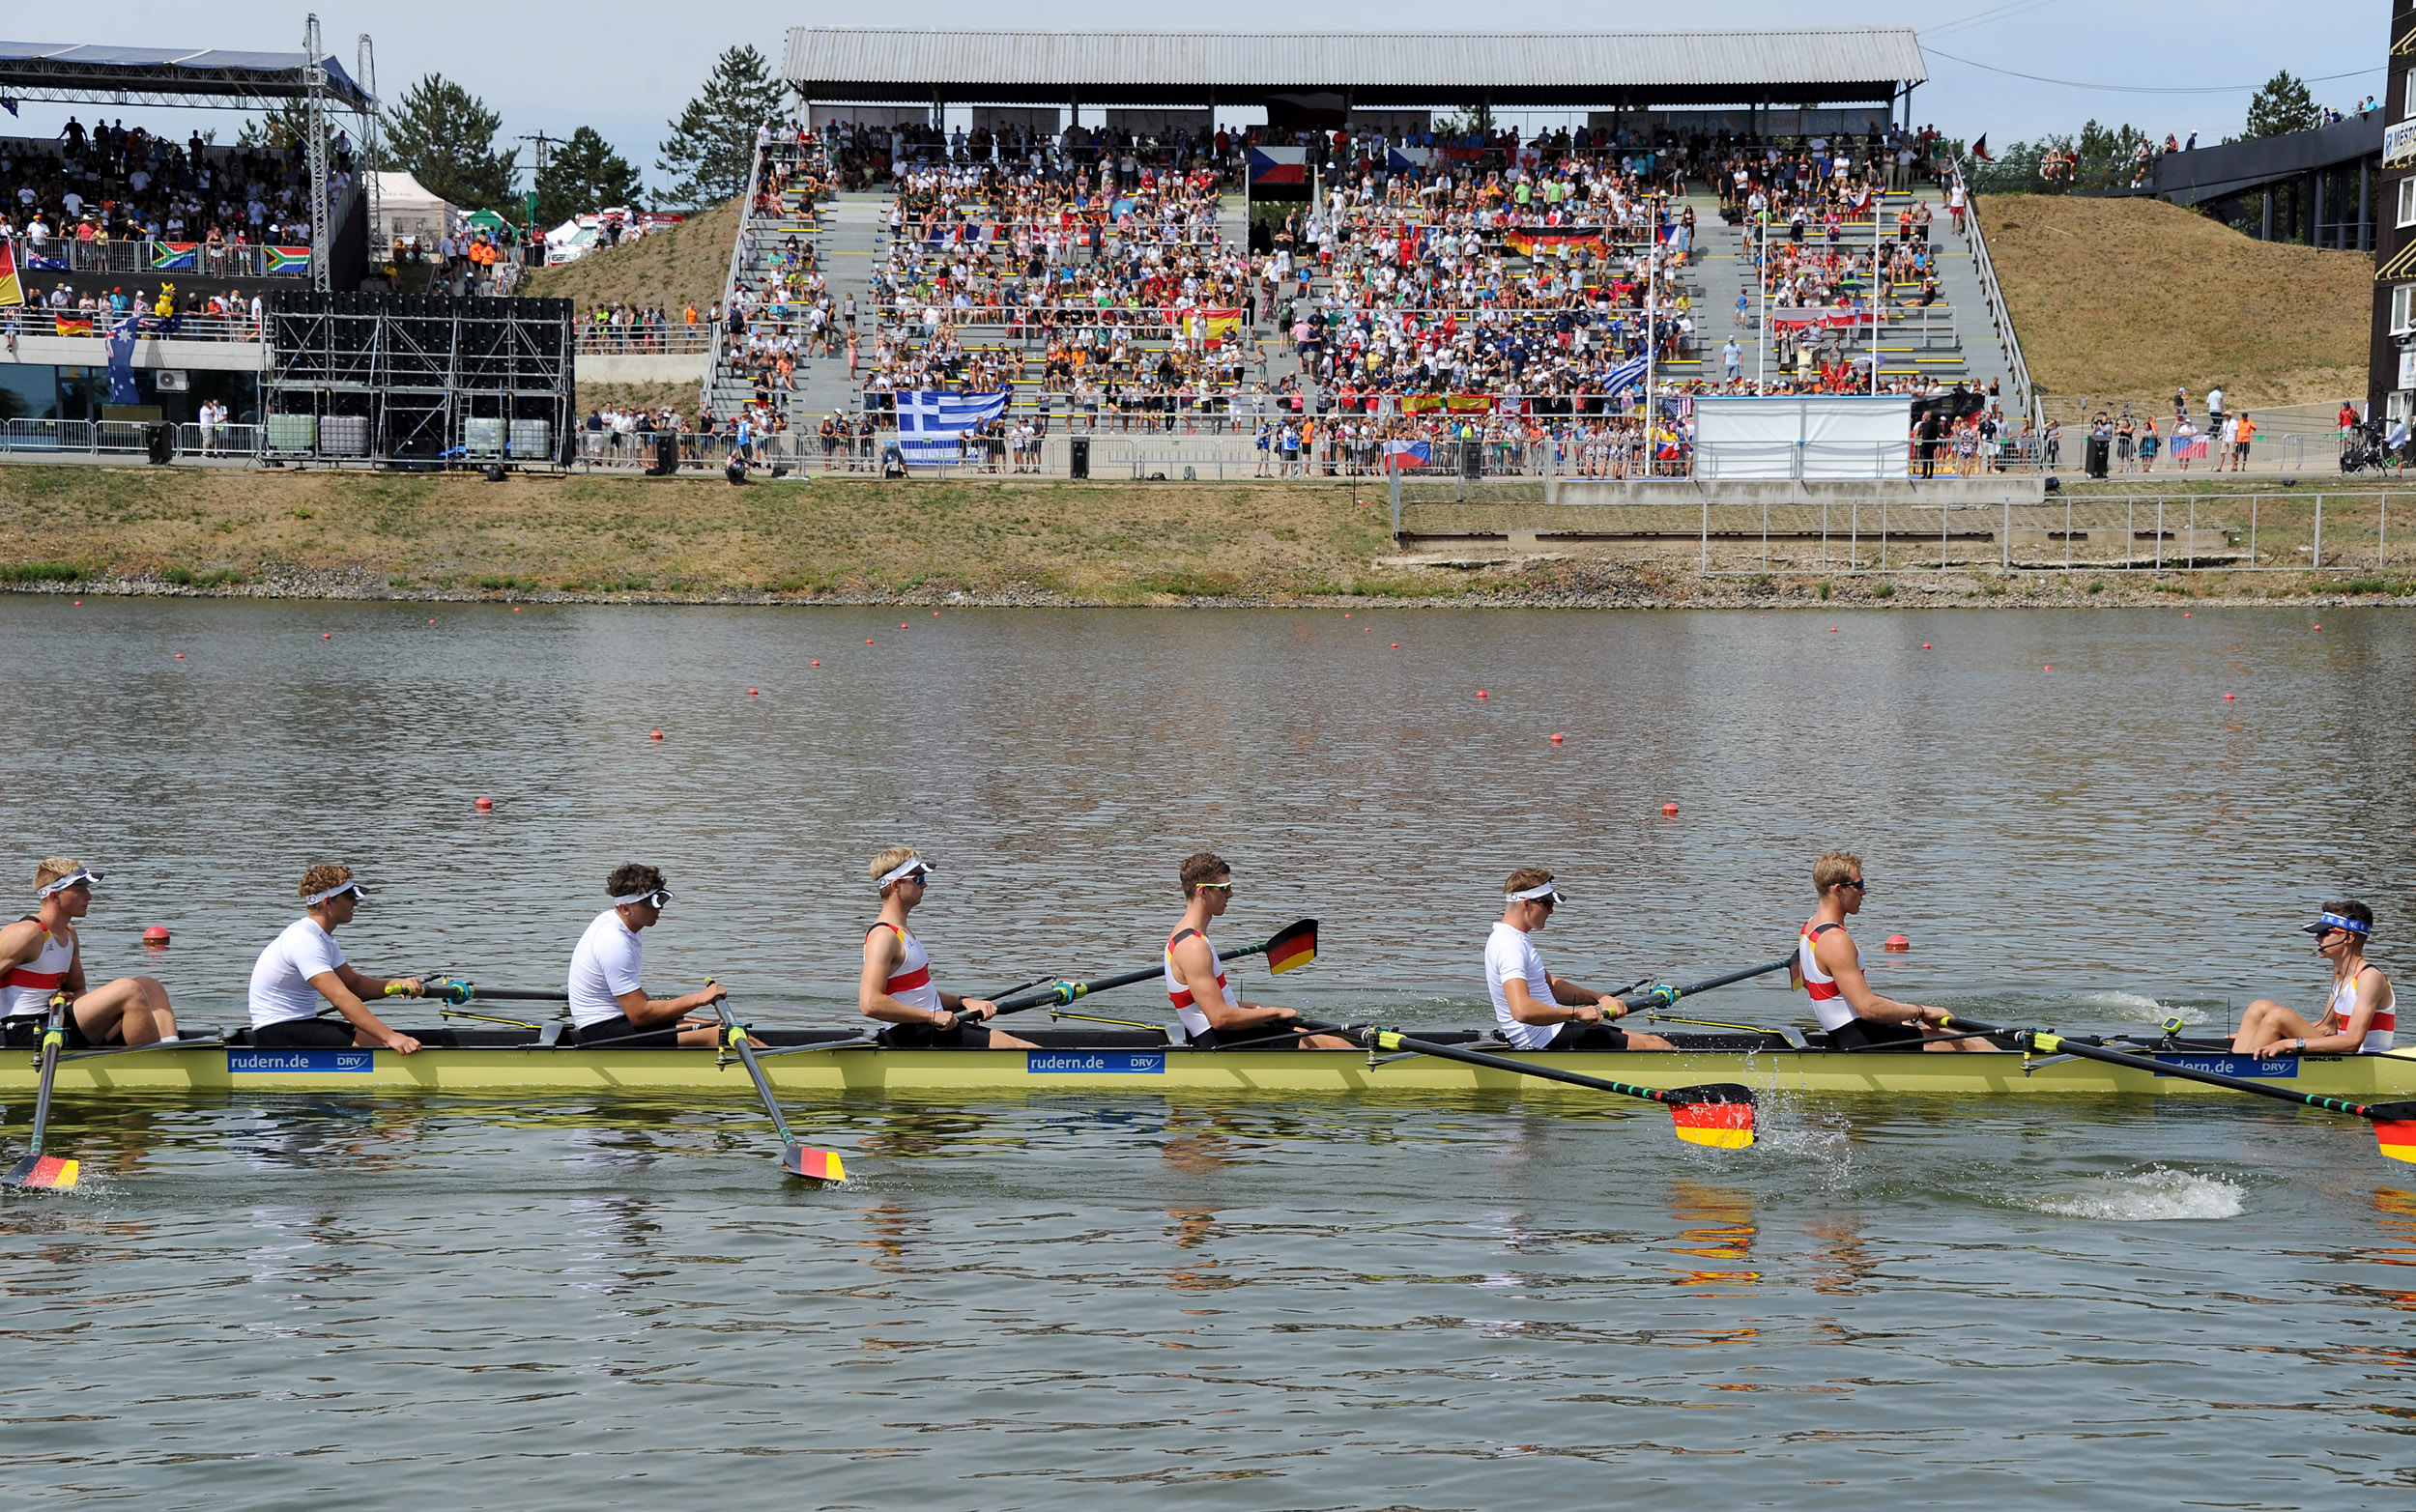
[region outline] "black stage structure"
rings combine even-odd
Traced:
[[[783,79],[805,102],[966,105],[1150,106],[1263,107],[1305,95],[1339,95],[1345,107],[1561,108],[1641,109],[1655,105],[1712,105],[1750,108],[1908,102],[1927,71],[1913,30],[1900,27],[1749,31],[1483,33],[1122,33],[794,27],[788,35]]]
[[[559,299],[461,299],[294,291],[272,296],[267,314],[268,367],[263,379],[265,456],[273,461],[365,464],[418,469],[552,467],[574,442],[575,301]]]

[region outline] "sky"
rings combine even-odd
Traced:
[[[1914,95],[1914,117],[1966,141],[1986,132],[1993,144],[2078,128],[2086,118],[2215,142],[2238,131],[2253,89],[2282,68],[2309,80],[2316,100],[2345,109],[2382,87],[2391,9],[2387,0],[2198,0],[2182,10],[2120,0],[1714,0],[1682,9],[1687,24],[1705,28],[1912,25],[1920,33],[1932,76]],[[862,23],[864,13],[816,6],[786,8],[723,0],[685,0],[672,8],[617,0],[499,5],[483,0],[418,0],[405,7],[331,1],[318,11],[329,50],[350,65],[362,30],[374,36],[379,93],[392,100],[424,72],[442,71],[503,115],[502,137],[594,127],[657,185],[657,146],[722,49],[748,43],[779,68],[789,25]],[[143,0],[91,0],[75,7],[18,7],[0,27],[11,41],[300,50],[304,11],[243,0],[206,8]],[[930,0],[895,16],[930,28],[1166,29],[1164,9],[1076,0],[1010,6]],[[1533,0],[1515,13],[1520,31],[1649,29],[1669,26],[1672,7]],[[1221,7],[1215,29],[1369,29],[1360,14],[1327,21],[1286,5]],[[1469,30],[1471,8],[1433,0],[1395,0],[1383,13],[1402,29]],[[244,118],[236,112],[109,111],[181,135],[197,127],[232,141]],[[15,121],[0,115],[0,134],[53,136],[72,111],[91,122],[90,108],[26,102]]]

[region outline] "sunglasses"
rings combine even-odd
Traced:
[[[1215,891],[1223,893],[1229,896],[1233,892],[1234,884],[1229,881],[1223,882],[1204,882],[1195,884],[1195,891]]]
[[[674,895],[669,889],[657,889],[643,896],[637,901],[659,909],[672,900]]]
[[[1870,884],[1866,878],[1853,878],[1837,884],[1841,887],[1851,887],[1867,894],[1870,889]]]

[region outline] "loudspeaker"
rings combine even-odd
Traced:
[[[502,465],[490,463],[483,470],[483,475],[485,480],[491,483],[500,483],[505,481],[505,471]]]
[[[175,451],[175,428],[166,422],[153,422],[146,427],[145,439],[149,463],[153,465],[167,465],[172,461]]]
[[[1090,438],[1081,436],[1069,438],[1069,471],[1071,479],[1087,480],[1090,475]]]
[[[650,472],[656,476],[670,476],[676,474],[679,467],[679,452],[678,442],[676,434],[666,432],[657,435],[655,442],[655,461]]]

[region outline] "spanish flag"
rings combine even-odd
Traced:
[[[25,302],[12,243],[6,238],[0,238],[0,307],[16,306]]]

